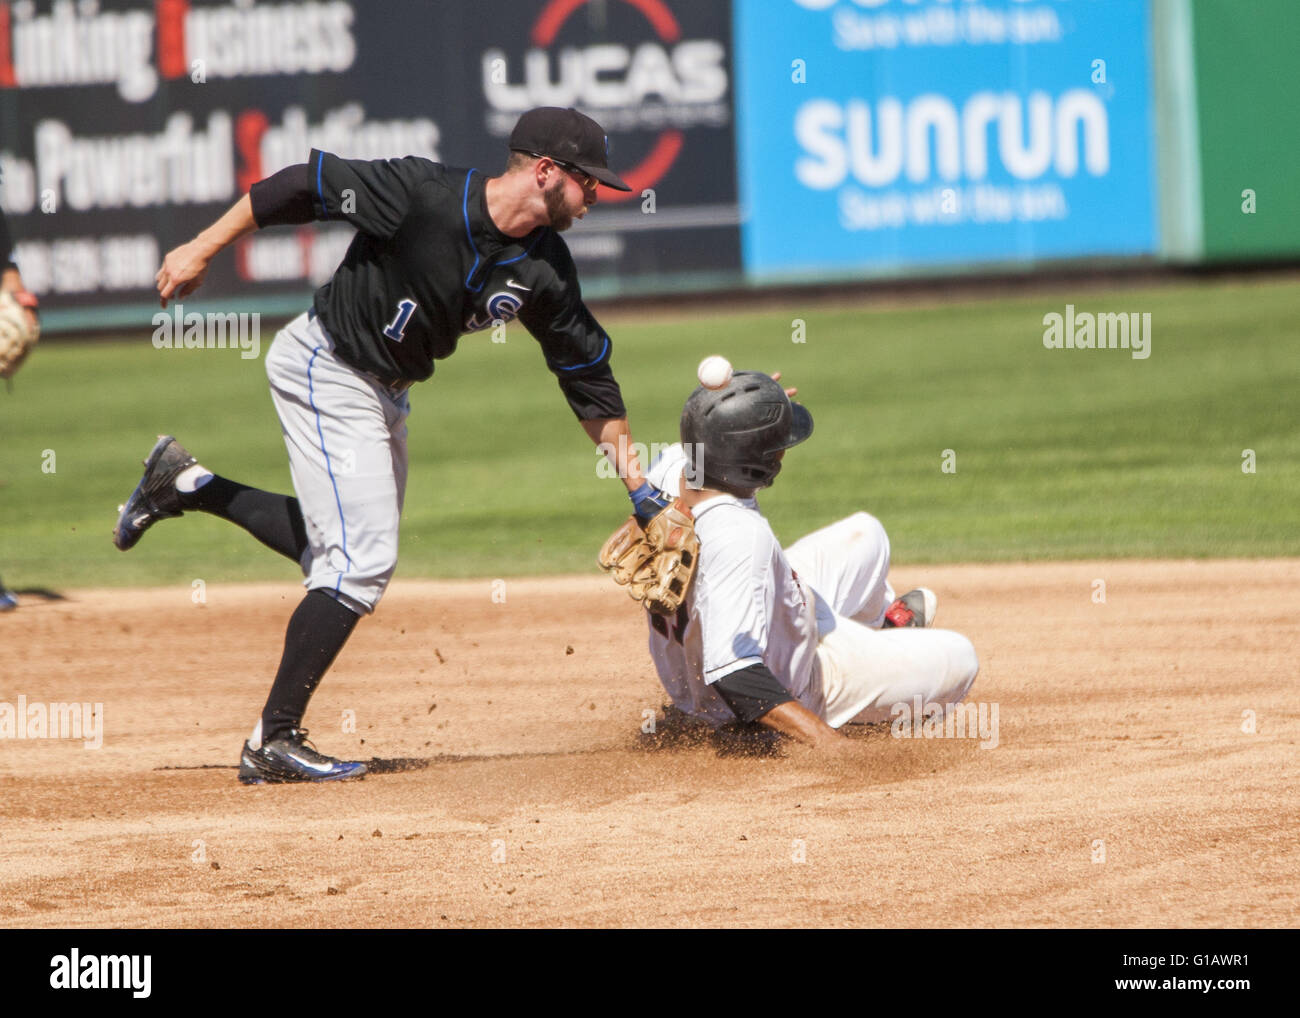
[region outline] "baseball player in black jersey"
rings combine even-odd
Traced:
[[[629,189],[607,166],[607,139],[598,124],[575,110],[547,107],[524,113],[510,136],[507,170],[498,178],[413,157],[360,162],[313,150],[306,163],[289,167],[260,182],[214,225],[167,255],[156,279],[163,305],[198,288],[214,254],[256,228],[323,220],[349,222],[358,232],[333,277],[316,291],[311,309],[279,331],[265,361],[288,452],[297,499],[253,489],[209,472],[170,436],[161,437],[146,460],[143,478],[122,509],[113,541],[127,551],[155,521],[198,509],[231,520],[302,567],[309,591],[289,621],[283,656],[264,710],[241,755],[239,779],[246,783],[344,779],[364,776],[364,764],[326,757],[307,744],[301,722],[311,695],[361,616],[374,610],[394,570],[406,476],[406,422],[409,386],[432,376],[437,360],[452,355],[461,335],[517,318],[535,338],[568,403],[592,441],[611,449],[637,515],[647,521],[668,503],[665,495],[645,481],[631,443],[623,400],[610,366],[611,341],[582,301],[575,266],[560,233],[597,201],[597,185]]]

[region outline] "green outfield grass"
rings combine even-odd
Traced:
[[[1063,286],[1057,294],[899,310],[853,309],[793,301],[783,311],[673,315],[669,300],[659,321],[610,319],[617,369],[639,442],[671,442],[700,357],[721,352],[739,366],[782,371],[817,418],[814,438],[788,455],[782,475],[762,504],[784,542],[860,508],[880,516],[892,537],[895,563],[1121,557],[1275,556],[1300,553],[1300,416],[1296,413],[1298,283],[1255,284],[1198,283],[1112,293]],[[146,329],[117,343],[47,343],[36,351],[0,405],[0,574],[17,588],[294,578],[294,568],[227,523],[198,515],[160,524],[129,555],[116,552],[109,541],[117,507],[138,480],[139,463],[159,431],[175,432],[211,469],[248,483],[289,491],[289,470],[261,365],[230,351],[156,351]],[[617,480],[597,480],[596,457],[523,328],[512,324],[502,345],[479,333],[412,394],[410,481],[402,541],[401,576],[496,576],[593,571],[596,548],[629,508]],[[1152,313],[1152,355],[1137,361],[1127,351],[1045,350],[1042,318],[1071,302],[1079,311]],[[1256,474],[1241,470],[1246,448],[1256,452]],[[955,451],[956,473],[941,471],[944,450]],[[805,321],[805,343],[791,342],[795,318]]]

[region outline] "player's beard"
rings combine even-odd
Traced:
[[[568,213],[565,206],[565,182],[561,176],[557,182],[559,186],[543,190],[545,205],[552,228],[558,232],[562,232],[568,229],[574,222],[574,216]]]

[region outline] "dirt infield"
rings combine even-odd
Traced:
[[[513,580],[495,590],[490,582],[396,582],[378,615],[363,624],[315,699],[307,720],[322,751],[378,761],[366,781],[326,787],[239,787],[233,763],[266,693],[287,617],[300,596],[294,585],[211,587],[197,606],[189,589],[72,592],[64,602],[25,598],[22,610],[0,618],[4,657],[0,701],[102,703],[103,748],[67,739],[0,739],[0,925],[26,927],[679,926],[1293,926],[1300,911],[1300,798],[1296,658],[1300,645],[1300,571],[1295,560],[928,567],[894,572],[899,589],[924,581],[940,593],[940,624],[969,635],[983,663],[970,699],[998,709],[997,739],[895,739],[886,728],[858,729],[848,758],[831,764],[793,747],[641,734],[644,712],[661,704],[636,606],[603,579]],[[1095,579],[1105,580],[1105,603],[1094,603]]]

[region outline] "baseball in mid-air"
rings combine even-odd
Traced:
[[[729,383],[733,374],[732,366],[727,359],[719,355],[712,355],[704,359],[700,364],[697,370],[697,376],[701,385],[708,389],[720,389]]]

